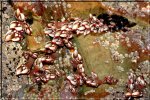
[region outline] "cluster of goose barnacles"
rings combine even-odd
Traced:
[[[16,16],[17,21],[12,21],[10,24],[9,30],[6,34],[5,41],[21,41],[23,38],[23,34],[25,33],[29,35],[31,35],[32,30],[28,23],[26,23],[25,19],[26,19],[25,15],[22,13],[21,13],[20,9],[17,9],[15,13],[15,18]]]
[[[24,52],[23,55],[26,60],[26,63],[16,68],[16,75],[29,74],[33,77],[33,82],[37,83],[41,82],[45,83],[51,80],[57,79],[58,77],[65,76],[69,84],[69,87],[72,93],[76,93],[76,88],[83,85],[84,84],[88,86],[95,87],[97,87],[102,84],[115,84],[119,81],[110,76],[105,77],[103,80],[100,80],[97,75],[93,72],[91,72],[91,76],[88,76],[85,72],[83,62],[83,60],[81,56],[76,49],[75,49],[71,40],[72,39],[74,34],[78,34],[76,35],[82,34],[86,35],[90,33],[99,33],[109,31],[109,29],[113,29],[113,27],[116,27],[114,22],[108,25],[104,23],[104,19],[101,19],[100,15],[98,19],[94,16],[90,14],[90,18],[83,20],[79,18],[74,18],[70,21],[72,22],[61,22],[63,23],[56,22],[52,22],[48,23],[47,28],[45,28],[44,33],[48,36],[50,37],[50,41],[47,42],[43,51],[45,55],[40,57],[38,53],[33,53],[29,51]],[[55,69],[52,73],[49,69],[45,68],[44,67],[45,63],[47,65],[52,64],[54,63],[55,57],[53,57],[53,55],[60,47],[64,47],[65,46],[70,50],[75,50],[72,54],[72,58],[71,62],[73,67],[77,72],[71,74],[67,76],[66,73],[62,72],[57,69]],[[15,16],[18,21],[14,21],[10,24],[10,28],[6,35],[5,40],[6,41],[21,41],[23,38],[23,33],[25,33],[31,36],[32,30],[25,20],[26,18],[24,14],[18,9],[15,13]]]
[[[77,86],[82,86],[84,84],[91,87],[97,87],[102,84],[111,84],[109,85],[115,84],[119,81],[118,80],[113,78],[114,77],[108,76],[106,77],[102,80],[99,79],[96,73],[92,72],[91,71],[91,76],[86,75],[83,63],[83,60],[81,56],[77,51],[76,49],[72,54],[72,62],[71,60],[73,67],[73,68],[77,69],[77,73],[76,74],[72,74],[68,76],[67,77],[68,82],[69,80],[70,85],[71,86],[69,86],[72,92],[75,93],[76,93],[75,88],[79,87]]]
[[[144,96],[143,95],[143,89],[146,87],[147,83],[142,75],[138,76],[135,74],[131,72],[128,77],[128,81],[126,85],[127,87],[127,91],[125,95],[127,98],[136,98]]]

